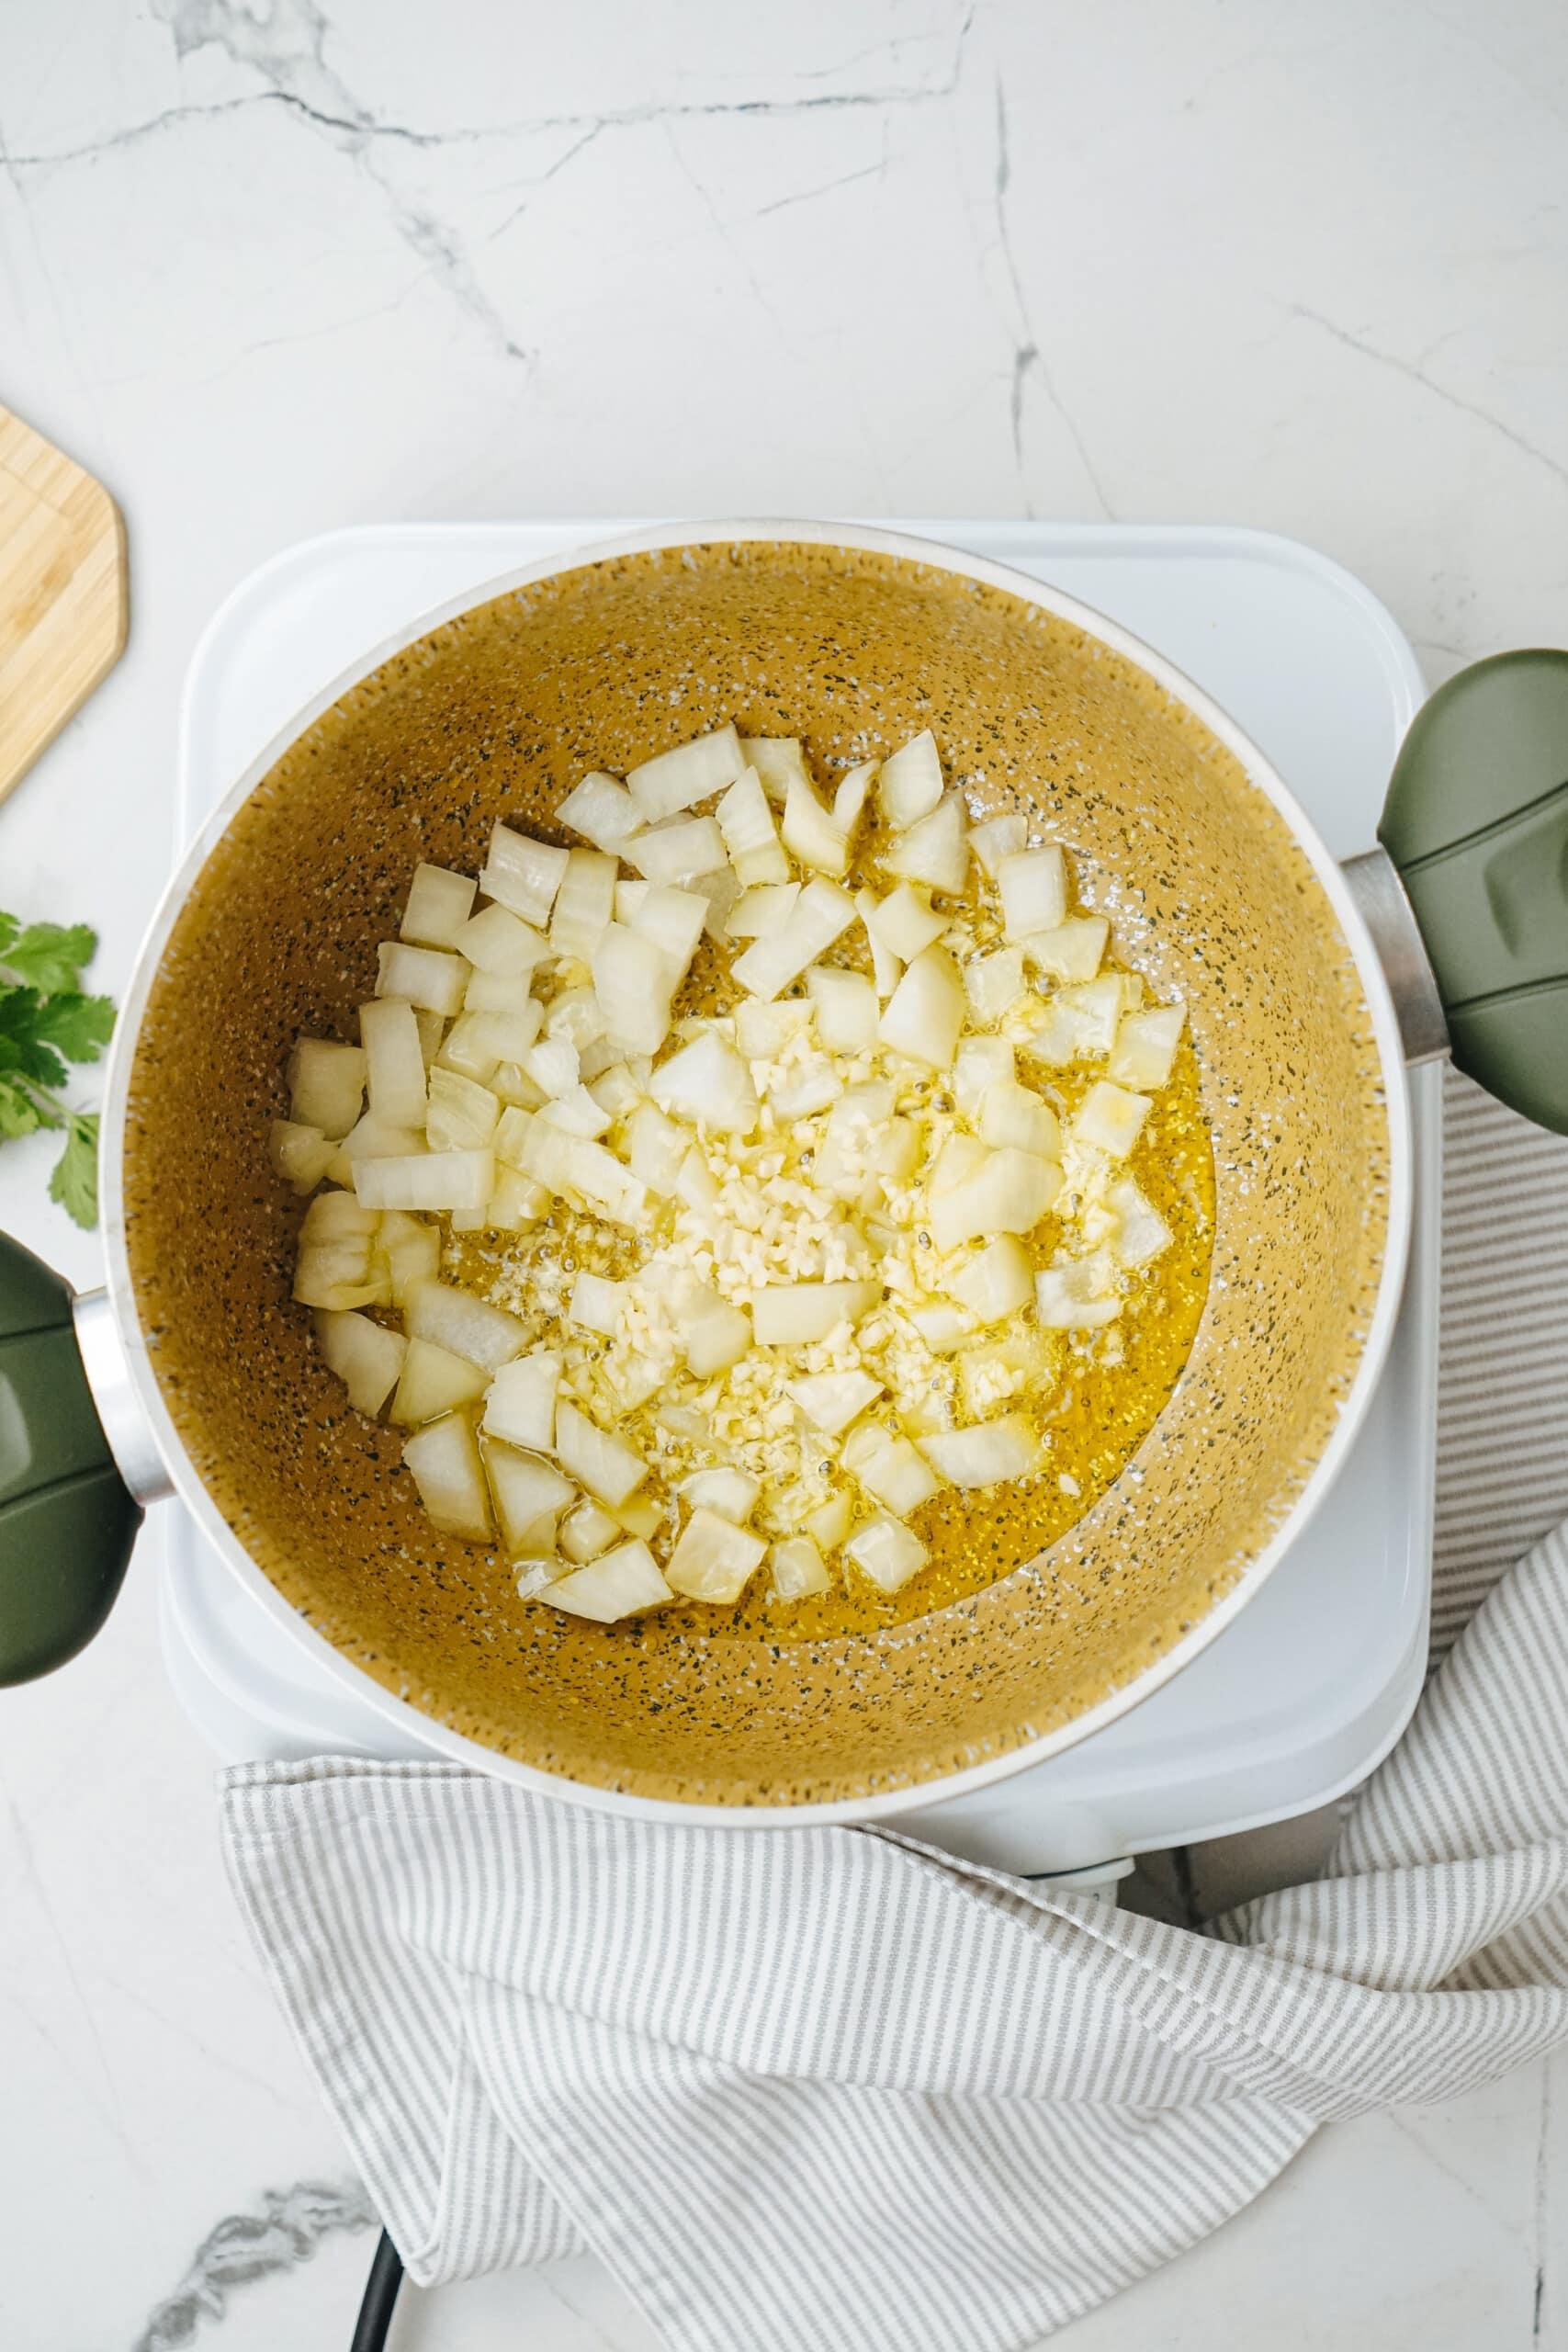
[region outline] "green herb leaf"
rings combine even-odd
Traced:
[[[0,957],[17,935],[22,927],[17,918],[0,910]]]
[[[96,1061],[112,1034],[116,1010],[110,998],[70,992],[50,996],[39,1006],[33,1032],[37,1040],[52,1046],[73,1062]]]
[[[66,1066],[51,1046],[39,1040],[39,1000],[35,990],[19,988],[0,994],[0,1073],[13,1073],[38,1085],[55,1089],[66,1082]]]
[[[6,967],[19,982],[46,995],[76,989],[82,967],[91,960],[96,946],[96,933],[87,925],[61,926],[40,922],[18,932],[0,951]]]
[[[41,1125],[59,1124],[59,1120],[39,1104],[21,1080],[0,1069],[0,1139],[7,1139],[31,1133]]]
[[[91,1228],[97,1218],[97,1150],[99,1114],[74,1113],[68,1115],[66,1143],[49,1182],[50,1196],[62,1206],[80,1227]]]

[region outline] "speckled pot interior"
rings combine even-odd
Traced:
[[[211,1498],[268,1579],[330,1642],[399,1697],[491,1749],[594,1787],[724,1805],[843,1801],[941,1778],[1030,1744],[1139,1678],[1217,1603],[1281,1527],[1324,1451],[1360,1361],[1376,1299],[1388,1217],[1389,1128],[1371,1023],[1352,957],[1314,872],[1278,810],[1193,715],[1104,643],[1001,589],[888,553],[754,541],[635,554],[585,565],[477,606],[397,654],[337,702],[277,760],[211,853],[168,938],[136,1041],[125,1134],[124,1210],[136,1303],[167,1411]],[[1084,898],[1112,919],[1118,953],[1188,1001],[1214,1143],[1218,1217],[1211,1293],[1195,1348],[1175,1393],[1124,1475],[1067,1537],[978,1596],[869,1638],[772,1645],[705,1637],[652,1617],[609,1630],[517,1604],[503,1559],[435,1536],[397,1470],[399,1440],[345,1410],[288,1290],[300,1204],[266,1172],[265,1132],[283,1105],[286,1055],[299,1032],[349,1036],[416,860],[477,867],[496,817],[551,831],[553,808],[588,766],[625,766],[730,718],[746,732],[803,734],[818,763],[884,750],[929,725],[977,814],[1021,805],[1074,852]]]

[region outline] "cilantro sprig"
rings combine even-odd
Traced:
[[[60,1097],[69,1077],[67,1065],[96,1062],[112,1033],[115,1012],[111,999],[84,992],[81,973],[96,953],[96,936],[87,925],[24,924],[0,911],[0,1140],[43,1129],[62,1130],[65,1142],[50,1181],[50,1193],[81,1227],[92,1227],[97,1218],[96,1159],[99,1114],[73,1110]]]

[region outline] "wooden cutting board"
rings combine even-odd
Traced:
[[[98,482],[8,410],[0,405],[0,800],[4,797],[114,664],[124,646],[128,619],[128,576],[123,524],[114,502]]]

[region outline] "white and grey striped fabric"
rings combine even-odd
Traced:
[[[1495,1585],[1430,1684],[1410,1732],[1354,1806],[1324,1881],[1253,1902],[1201,1936],[971,1867],[892,1836],[841,1830],[736,1832],[631,1825],[541,1801],[456,1768],[325,1759],[227,1774],[222,1800],[226,1850],[242,1905],[281,1999],[412,2276],[424,2283],[592,2248],[682,2352],[1018,2352],[1213,2229],[1262,2188],[1320,2123],[1376,2106],[1450,2097],[1568,2039],[1568,1531],[1549,1534],[1500,1582],[1498,1545],[1568,1502],[1568,1316],[1548,1329],[1533,1316],[1549,1237],[1568,1261],[1568,1149],[1537,1142],[1457,1082],[1450,1121],[1456,1212],[1445,1301],[1460,1305],[1444,1365],[1440,1612],[1449,1623]]]

